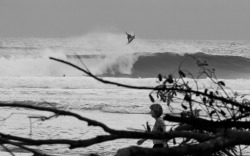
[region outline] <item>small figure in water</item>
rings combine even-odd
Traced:
[[[131,42],[133,42],[131,41],[135,39],[135,35],[133,36],[129,34],[126,32],[128,41],[127,45],[128,44]]]
[[[154,126],[152,130],[152,132],[165,132],[166,130],[163,119],[161,117],[162,113],[163,115],[163,110],[161,105],[159,104],[152,104],[150,107],[151,111],[150,112],[151,116],[155,119],[155,123]],[[153,148],[159,148],[164,147],[164,144],[167,144],[162,140],[155,140],[154,138],[153,143]],[[137,141],[137,144],[140,145],[148,139],[141,139]],[[149,126],[147,122],[147,131],[149,131],[150,133],[151,128]]]
[[[208,66],[207,62],[205,62],[207,61],[200,58],[199,57],[196,61],[196,64],[200,67]]]

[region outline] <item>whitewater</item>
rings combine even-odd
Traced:
[[[66,65],[49,59],[49,57],[57,58],[68,61],[82,68],[90,70],[94,74],[104,79],[115,82],[132,85],[153,87],[158,84],[157,75],[160,73],[164,75],[172,74],[175,75],[181,62],[183,62],[181,68],[192,71],[194,75],[198,70],[192,56],[206,60],[210,66],[216,69],[217,76],[226,83],[226,86],[240,93],[250,94],[250,41],[220,41],[208,40],[204,41],[178,40],[157,40],[135,39],[131,44],[127,45],[126,36],[122,34],[100,33],[90,33],[81,37],[63,38],[0,38],[0,100],[9,102],[16,101],[22,101],[31,102],[35,104],[39,102],[52,102],[62,109],[76,112],[86,117],[100,121],[115,129],[125,129],[130,128],[143,129],[142,125],[148,121],[152,125],[154,120],[148,115],[151,102],[148,97],[150,90],[133,90],[100,83],[76,69]],[[25,114],[32,115],[36,113],[43,115],[50,115],[45,113],[24,110],[20,109],[6,109],[0,110],[1,117],[5,118],[11,115],[9,119],[1,123],[1,132],[22,136],[34,138],[48,138],[52,139],[61,138],[81,139],[93,137],[97,135],[104,134],[103,130],[97,127],[88,127],[86,123],[77,121],[76,119],[65,117],[56,118],[45,122],[37,121],[32,121],[32,134],[31,136],[30,122]],[[126,140],[122,139],[95,145],[82,149],[69,150],[60,146],[39,147],[42,149],[56,154],[67,153],[79,153],[87,154],[92,152],[104,155],[112,155],[120,148],[135,145],[137,140]],[[203,78],[199,80],[202,84],[212,87],[208,78]],[[152,141],[147,141],[143,146],[148,147],[152,147]],[[164,112],[168,112],[163,102]],[[177,107],[176,114],[179,111]]]

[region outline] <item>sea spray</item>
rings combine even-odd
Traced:
[[[79,76],[83,75],[83,73],[66,65],[50,60],[49,57],[53,57],[65,60],[70,62],[78,66],[83,67],[83,63],[95,74],[99,75],[106,74],[114,74],[118,73],[125,74],[131,74],[133,65],[137,59],[137,55],[133,55],[134,51],[130,46],[126,44],[126,38],[122,34],[102,33],[92,33],[81,37],[75,38],[71,38],[67,40],[59,42],[55,42],[55,45],[48,44],[48,47],[39,47],[39,45],[34,45],[33,50],[23,46],[23,44],[19,43],[20,48],[16,46],[11,48],[12,47],[4,48],[0,49],[2,54],[0,66],[0,76],[42,76],[46,77],[51,76]],[[16,53],[7,53],[14,50]]]
[[[135,61],[139,58],[135,55],[133,55],[135,52],[130,46],[126,44],[126,40],[122,34],[100,33],[90,33],[92,34],[87,34],[87,35],[80,38],[76,39],[74,44],[77,45],[81,44],[92,45],[92,46],[83,49],[74,54],[71,54],[71,60],[78,62],[79,66],[81,63],[81,61],[79,65],[79,60],[77,61],[77,59],[81,58],[82,60],[86,65],[93,73],[98,75],[107,74],[113,74],[113,75],[117,73],[127,74],[131,74],[133,65]],[[73,56],[78,55],[77,58]]]

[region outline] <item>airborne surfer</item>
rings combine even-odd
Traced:
[[[135,35],[133,36],[129,34],[126,32],[128,41],[127,45],[128,44],[131,42],[133,42],[131,41],[135,39]]]

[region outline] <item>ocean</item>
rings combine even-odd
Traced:
[[[192,57],[200,58],[207,61],[210,67],[215,69],[217,78],[223,80],[228,88],[243,94],[250,94],[250,41],[198,40],[160,40],[136,39],[130,44],[126,44],[126,36],[122,34],[100,33],[91,33],[81,37],[61,38],[0,38],[0,100],[5,102],[20,101],[30,102],[36,104],[39,102],[52,102],[62,109],[72,111],[95,120],[100,121],[115,129],[123,129],[128,130],[132,128],[144,130],[143,125],[148,121],[152,126],[154,121],[149,114],[149,107],[152,103],[148,97],[150,90],[136,90],[123,88],[111,85],[103,84],[75,69],[66,65],[49,59],[49,57],[53,57],[65,60],[84,68],[88,68],[92,73],[106,80],[132,85],[154,87],[159,83],[157,77],[158,74],[166,75],[171,74],[176,75],[180,64],[182,63],[181,69],[190,71],[195,76],[199,70]],[[38,139],[49,139],[64,138],[79,139],[90,138],[102,134],[106,134],[103,130],[97,127],[88,127],[86,123],[77,120],[69,117],[58,117],[45,122],[35,120],[35,119],[30,120],[27,116],[36,114],[49,115],[49,113],[18,109],[2,108],[0,110],[2,119],[8,117],[8,120],[1,120],[1,132]],[[56,154],[67,153],[80,153],[84,154],[95,153],[102,155],[112,155],[120,148],[135,145],[137,140],[130,140],[123,139],[119,140],[111,141],[84,148],[70,150],[61,146],[41,146],[40,149]],[[212,87],[209,79],[202,76],[199,80],[201,84]],[[148,147],[152,147],[152,141],[148,141],[141,146]],[[174,112],[178,114],[181,110],[177,107]],[[169,112],[162,102],[165,113]],[[13,150],[18,152],[19,150],[14,148]]]

